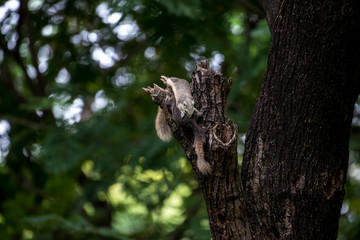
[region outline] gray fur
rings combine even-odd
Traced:
[[[181,112],[181,116],[184,118],[185,114],[190,118],[191,118],[195,110],[194,106],[194,102],[193,98],[191,94],[191,87],[189,83],[186,80],[173,77],[166,79],[167,84],[170,86],[172,91],[173,91],[176,102],[177,107],[180,111]]]

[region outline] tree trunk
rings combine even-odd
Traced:
[[[200,110],[200,114],[190,119],[185,116],[184,118],[178,117],[176,110],[166,106],[166,95],[172,92],[155,85],[144,90],[152,96],[154,102],[166,111],[168,123],[175,138],[183,148],[188,159],[196,173],[206,204],[209,216],[210,225],[213,239],[240,239],[239,237],[245,235],[245,221],[242,213],[243,209],[240,192],[240,177],[237,159],[237,127],[233,122],[227,119],[225,110],[226,100],[228,94],[231,86],[231,80],[212,70],[209,66],[208,61],[202,61],[197,65],[192,77],[192,94],[194,98],[196,108]],[[201,174],[198,169],[196,162],[198,157],[194,147],[197,138],[202,140],[205,154],[205,160],[210,163],[212,171],[207,175]],[[205,137],[198,136],[202,131],[205,135]]]
[[[359,94],[360,84],[360,63],[359,14],[360,10],[358,1],[289,1],[265,0],[264,5],[272,37],[272,43],[268,60],[268,67],[246,140],[245,153],[242,169],[242,178],[246,208],[252,239],[336,239],[340,211],[344,195],[344,184],[347,176],[349,132],[354,104]]]
[[[240,239],[336,239],[340,211],[344,195],[344,185],[347,173],[349,133],[352,117],[353,106],[360,92],[360,41],[358,32],[360,24],[360,7],[358,1],[293,1],[265,0],[264,5],[272,37],[272,43],[268,59],[268,67],[247,135],[243,164],[240,178],[237,162],[237,128],[226,116],[225,107],[227,95],[230,89],[231,81],[209,68],[207,60],[199,63],[192,77],[192,92],[195,102],[195,107],[202,113],[193,118],[180,118],[164,103],[168,90],[157,87],[144,89],[152,96],[154,102],[166,111],[167,120],[173,134],[184,150],[196,173],[207,206],[213,240]],[[199,139],[198,133],[204,133],[205,160],[211,164],[212,172],[208,175],[202,175],[198,170],[196,164],[197,157],[194,145],[195,139]]]

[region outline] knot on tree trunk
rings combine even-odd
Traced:
[[[217,124],[216,124],[212,130],[214,139],[222,146],[230,146],[237,138],[237,129],[236,125],[229,121],[229,122],[226,123],[221,125]]]

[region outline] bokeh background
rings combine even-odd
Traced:
[[[260,0],[91,0],[0,0],[0,239],[46,240],[51,239],[157,239],[211,239],[205,204],[193,172],[177,142],[163,143],[157,138],[154,123],[157,107],[141,88],[157,83],[161,86],[160,75],[181,77],[189,80],[197,61],[208,59],[214,69],[233,79],[233,85],[228,101],[228,116],[239,126],[239,162],[241,163],[245,136],[266,68],[267,55],[271,39]],[[339,239],[360,239],[360,164],[359,160],[360,142],[360,108],[356,104],[351,132],[350,159],[346,195],[341,213]]]

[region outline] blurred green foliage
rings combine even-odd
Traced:
[[[177,1],[155,0],[92,0],[4,0],[0,6],[0,186],[0,239],[200,239],[210,239],[209,225],[205,206],[193,172],[182,151],[174,140],[164,144],[155,136],[154,123],[157,108],[141,88],[155,83],[160,84],[159,75],[189,78],[198,60],[209,59],[214,69],[233,79],[233,85],[228,102],[228,115],[239,127],[240,139],[246,132],[265,71],[270,38],[260,1],[181,0]],[[351,143],[351,159],[346,198],[341,219],[340,239],[358,239],[360,235],[359,144],[359,110],[355,113]],[[243,142],[239,141],[239,157],[242,158]]]

